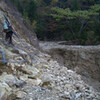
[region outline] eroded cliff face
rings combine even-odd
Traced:
[[[44,53],[39,51],[38,49],[33,46],[32,42],[28,42],[31,41],[35,41],[37,44],[36,40],[30,40],[33,39],[27,36],[30,30],[26,28],[27,29],[22,28],[26,26],[22,26],[15,16],[12,15],[12,11],[7,5],[9,2],[6,4],[3,0],[1,1],[0,2],[0,10],[1,8],[0,18],[4,15],[1,14],[5,13],[5,15],[8,11],[8,16],[10,20],[11,18],[11,24],[14,20],[15,29],[19,29],[18,32],[21,37],[22,38],[17,38],[14,36],[13,35],[13,40],[14,46],[9,45],[5,43],[4,38],[0,37],[0,100],[99,100],[100,98],[100,93],[95,90],[92,86],[90,86],[83,81],[80,75],[75,72],[71,70],[68,70],[66,66],[61,65],[60,66],[58,62],[53,60],[50,55]],[[21,22],[23,20],[21,17],[17,16]],[[0,25],[1,30],[2,29],[2,25]],[[25,31],[28,32],[26,36],[26,34]],[[0,21],[0,23],[2,23],[1,20]]]
[[[74,70],[80,74],[83,75],[90,77],[89,76],[100,81],[100,47],[96,46],[98,47],[77,47],[79,46],[73,47],[68,47],[68,46],[64,48],[52,48],[50,51],[51,55],[53,55],[54,59],[58,60],[58,62],[60,62],[65,66],[70,69]]]
[[[92,79],[94,80],[93,84],[95,81],[98,81],[97,89],[98,88],[99,88],[98,91],[100,88],[100,46],[72,46],[64,45],[60,44],[60,42],[57,43],[53,42],[48,42],[44,43],[40,43],[41,46],[44,50],[45,51],[49,53],[53,58],[54,59],[61,65],[63,65],[67,67],[67,68],[77,72],[79,74],[87,78],[87,80]],[[95,85],[97,84],[94,84]]]

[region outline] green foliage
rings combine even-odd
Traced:
[[[43,33],[42,35],[43,31],[43,27],[44,28],[41,24],[37,24],[36,32],[39,39],[43,39],[42,36],[43,38]]]
[[[20,12],[21,12],[25,19],[29,19],[30,20],[32,25],[36,32],[39,39],[45,40],[61,40],[74,41],[75,43],[84,45],[85,44],[96,44],[100,43],[100,5],[100,0],[11,0],[14,5],[16,5],[16,6]]]
[[[46,3],[46,5],[50,5],[50,4],[52,0],[44,0],[42,1]]]
[[[68,32],[64,33],[64,39],[67,41],[71,40],[71,42],[74,38],[74,36],[69,33],[71,32]]]
[[[96,0],[97,4],[100,4],[100,0]]]
[[[80,9],[80,7],[79,0],[73,0],[72,3],[72,10],[75,11]]]
[[[51,14],[54,18],[61,19],[63,18],[68,19],[74,19],[79,18],[88,19],[92,16],[97,15],[99,15],[98,11],[100,10],[100,5],[95,5],[90,8],[92,9],[81,11],[83,10],[73,11],[72,11],[68,8],[65,9],[56,7],[51,9],[55,12],[57,13],[55,14]]]
[[[88,35],[86,31],[82,32],[82,33],[79,38],[79,44],[84,45],[85,45],[88,38]]]
[[[18,9],[22,14],[26,19],[28,17],[31,21],[37,18],[37,2],[36,4],[35,0],[11,0],[13,4],[17,6]]]
[[[54,14],[51,14],[52,17],[56,19],[56,21],[62,22],[61,21],[65,20],[70,29],[70,30],[74,36],[75,39],[79,41],[78,42],[81,44],[84,44],[87,38],[86,32],[83,31],[85,31],[89,22],[90,21],[94,20],[94,16],[96,18],[97,15],[98,17],[100,9],[100,5],[93,5],[95,6],[91,6],[90,9],[86,10],[82,10],[72,11],[68,8],[65,9],[56,7],[52,8],[52,12],[53,10]],[[74,26],[78,25],[77,26],[77,27]],[[84,32],[84,35],[83,33]]]

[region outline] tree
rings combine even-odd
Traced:
[[[35,0],[11,0],[13,4],[17,6],[18,9],[26,19],[27,16],[31,21],[31,22],[35,19],[37,18],[37,4]]]
[[[73,0],[72,3],[72,9],[73,11],[81,9],[80,8],[79,0]]]
[[[90,21],[91,21],[99,15],[98,11],[100,11],[100,5],[93,5],[95,6],[91,6],[90,9],[82,11],[83,10],[73,11],[72,11],[68,8],[65,9],[56,7],[54,8],[52,8],[52,9],[54,13],[50,15],[52,16],[52,17],[56,19],[56,21],[63,22],[61,21],[66,22],[65,26],[67,24],[68,27],[70,31],[73,35],[76,40],[78,40],[79,43],[79,38],[81,35],[86,29]]]

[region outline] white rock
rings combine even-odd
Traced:
[[[47,73],[43,74],[41,79],[42,79],[43,82],[52,82],[52,75]]]
[[[21,99],[25,97],[26,95],[26,93],[22,91],[18,91],[16,94],[16,97],[19,99]]]
[[[12,92],[12,89],[5,83],[0,83],[0,100],[2,100],[3,97],[6,93],[8,97]]]
[[[76,93],[75,96],[76,100],[77,99],[83,94],[79,93]]]

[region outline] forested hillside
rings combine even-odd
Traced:
[[[58,41],[65,40],[72,42],[70,43],[77,44],[99,44],[100,42],[100,5],[100,0],[12,0],[13,4],[15,4],[20,12],[21,12],[25,19],[29,19],[33,27],[33,28],[37,34],[37,35],[40,40],[53,40],[51,41],[58,40]]]

